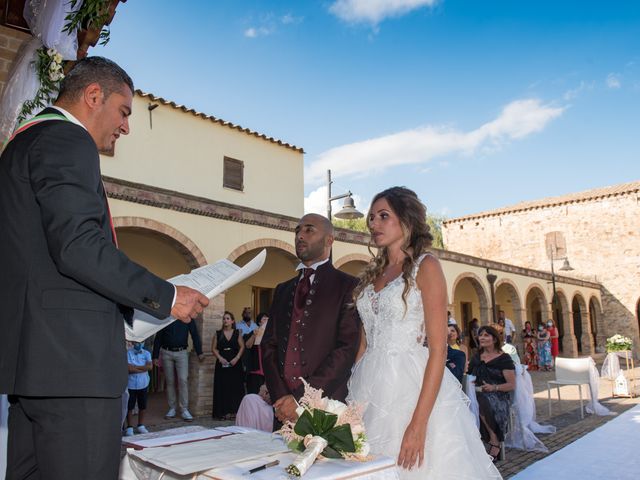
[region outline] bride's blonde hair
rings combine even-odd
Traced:
[[[404,235],[404,243],[401,250],[406,254],[402,267],[402,277],[405,284],[402,297],[406,307],[406,297],[411,286],[412,270],[416,261],[424,251],[431,247],[433,238],[426,220],[426,208],[413,191],[404,187],[393,187],[376,194],[371,203],[372,207],[379,199],[385,199],[393,212],[398,218]],[[374,282],[376,278],[380,276],[389,264],[388,252],[386,247],[379,248],[375,255],[372,249],[372,239],[368,246],[369,251],[373,257],[359,277],[359,283],[354,290],[353,295],[354,303],[367,285]],[[367,225],[371,210],[371,206],[367,215]]]

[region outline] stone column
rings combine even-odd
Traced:
[[[564,323],[564,334],[562,342],[563,348],[562,356],[569,357],[577,357],[578,353],[577,342],[575,336],[575,332],[573,326],[573,312],[568,310],[566,311],[563,310],[562,315]]]
[[[590,313],[587,308],[586,312],[582,312],[582,324],[583,332],[581,337],[582,351],[582,355],[591,355],[595,353],[595,346],[593,341],[593,337],[591,325]]]
[[[192,414],[197,415],[211,415],[213,403],[213,391],[214,357],[211,351],[211,343],[213,336],[217,330],[221,328],[225,302],[225,295],[223,294],[211,300],[209,305],[204,311],[202,317],[195,320],[202,339],[203,352],[205,357],[201,363],[193,351],[189,360],[189,402]]]

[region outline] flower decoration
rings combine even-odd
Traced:
[[[624,351],[631,350],[633,345],[632,340],[628,337],[623,336],[619,334],[616,334],[606,340],[606,348],[608,352]]]
[[[297,408],[298,420],[294,423],[287,421],[279,431],[292,450],[302,452],[285,470],[293,477],[300,477],[309,469],[318,456],[330,458],[342,458],[347,460],[364,461],[369,460],[369,446],[367,442],[362,417],[364,407],[358,404],[347,404],[321,396],[324,390],[313,388],[303,379],[305,390]]]
[[[36,72],[40,86],[34,98],[25,102],[24,103],[17,119],[18,124],[24,120],[36,109],[44,108],[54,100],[58,92],[60,83],[64,77],[63,66],[63,57],[53,48],[40,47],[36,52]]]

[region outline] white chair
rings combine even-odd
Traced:
[[[590,357],[576,358],[569,358],[557,357],[555,364],[555,373],[556,379],[548,382],[548,400],[549,416],[551,416],[551,387],[555,384],[558,394],[558,399],[560,402],[560,385],[577,385],[579,390],[580,405],[581,413],[581,418],[584,418],[584,411],[582,391],[582,385],[589,385],[590,381]]]

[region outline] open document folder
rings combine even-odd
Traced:
[[[210,299],[220,294],[259,271],[264,264],[266,257],[266,249],[264,249],[242,268],[226,259],[193,270],[188,274],[183,274],[167,280],[175,285],[187,286],[199,291]],[[126,339],[130,341],[141,342],[177,319],[170,317],[159,319],[135,309],[131,326],[125,323],[125,331]]]

